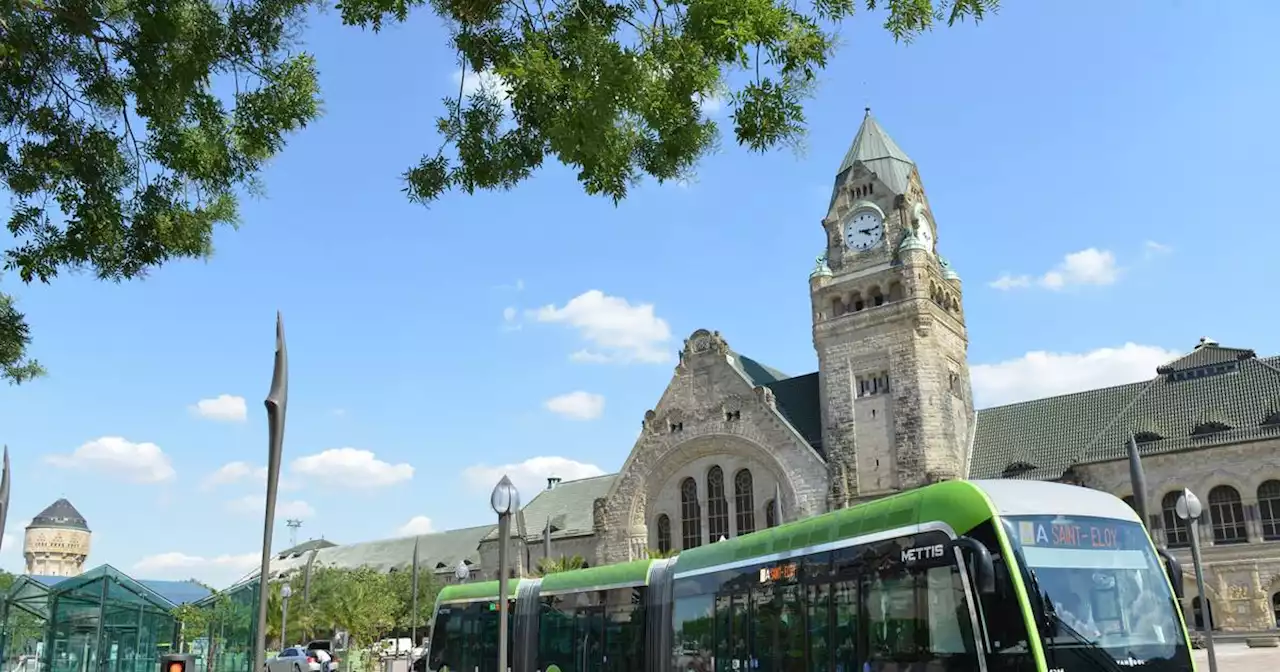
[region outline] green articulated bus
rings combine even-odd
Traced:
[[[853,507],[687,550],[670,559],[636,561],[509,581],[509,672],[757,672],[1109,671],[1192,672],[1189,638],[1175,596],[1182,596],[1181,569],[1171,555],[1154,547],[1134,510],[1114,496],[1087,488],[1033,481],[947,481]],[[498,672],[498,582],[487,582],[444,587],[437,601],[427,667],[434,672]]]

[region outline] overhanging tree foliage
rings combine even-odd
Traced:
[[[250,186],[265,162],[283,148],[286,136],[316,118],[320,107],[314,59],[293,49],[311,0],[0,0],[0,183],[13,201],[7,227],[16,243],[3,254],[5,279],[48,282],[63,271],[89,271],[102,280],[121,281],[136,277],[171,259],[208,256],[214,227],[236,222],[236,191]],[[43,373],[39,364],[27,356],[30,331],[8,295],[0,293],[0,377],[17,384]]]
[[[286,137],[318,116],[316,67],[309,54],[293,51],[309,6],[324,0],[0,0],[0,180],[13,202],[7,228],[17,243],[4,252],[3,280],[48,282],[65,271],[85,271],[112,282],[135,278],[172,259],[207,257],[215,227],[237,222],[236,192],[253,187],[262,165],[284,147]],[[661,181],[684,178],[719,139],[719,130],[705,108],[710,99],[727,99],[735,141],[759,152],[799,141],[806,123],[802,104],[836,47],[834,29],[861,7],[881,14],[885,29],[904,42],[942,22],[980,20],[999,6],[996,0],[520,0],[339,0],[344,22],[377,30],[387,21],[406,21],[411,11],[426,4],[451,27],[450,46],[481,88],[467,96],[467,79],[444,103],[437,125],[443,143],[403,175],[409,199],[428,204],[449,190],[512,189],[550,158],[575,169],[586,192],[620,200],[646,174]],[[0,291],[0,378],[19,384],[44,372],[29,355],[30,329],[9,296]]]
[[[978,21],[999,7],[996,0],[582,0],[426,0],[451,29],[451,45],[480,88],[468,96],[465,78],[456,94],[446,99],[437,126],[444,143],[405,173],[407,194],[412,200],[427,204],[449,189],[509,189],[531,175],[549,156],[575,169],[586,191],[620,201],[645,174],[662,181],[684,178],[720,137],[716,125],[706,113],[705,101],[725,96],[729,103],[736,142],[760,152],[798,141],[807,125],[802,104],[837,45],[832,29],[853,15],[860,4],[869,12],[884,9],[884,28],[905,42],[940,22]],[[344,22],[378,30],[386,21],[402,21],[425,0],[339,0]]]

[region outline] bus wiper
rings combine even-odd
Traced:
[[[1065,632],[1090,652],[1090,658],[1096,662],[1101,661],[1101,668],[1110,672],[1126,672],[1107,651],[1066,623],[1054,610],[1050,610],[1048,614],[1054,621],[1058,629]]]

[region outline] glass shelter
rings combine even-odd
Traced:
[[[194,605],[212,595],[211,589],[192,581],[156,581],[135,579],[106,564],[74,577],[17,576],[10,589],[0,594],[0,659],[3,672],[157,672],[160,654],[177,651],[177,639],[181,634],[176,612],[184,605]]]
[[[258,581],[256,576],[248,580],[238,583],[219,593],[209,595],[194,605],[206,614],[207,632],[196,633],[189,630],[184,634],[198,660],[197,669],[212,672],[253,672],[253,645],[256,640],[258,595]],[[212,665],[207,664],[211,657]]]
[[[38,667],[48,620],[48,598],[50,589],[66,578],[58,577],[21,575],[16,577],[9,589],[0,593],[0,670],[18,672],[34,672]]]

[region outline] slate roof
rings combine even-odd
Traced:
[[[594,502],[596,498],[606,497],[618,474],[609,474],[600,476],[560,482],[554,488],[541,490],[522,510],[525,520],[526,534],[529,539],[541,539],[548,520],[552,523],[552,539],[592,534],[593,528]],[[494,540],[498,538],[496,525],[483,539]]]
[[[451,570],[461,561],[476,565],[479,561],[478,547],[480,540],[495,526],[485,525],[435,533],[331,546],[316,550],[314,565],[347,568],[369,567],[384,572],[409,567],[412,563],[415,540],[418,544],[420,566],[434,568],[439,571]],[[284,559],[273,558],[270,571],[273,577],[292,570],[304,568],[311,557],[310,552]]]
[[[1252,350],[1223,347],[1207,339],[1189,353],[1159,368],[1151,380],[979,410],[970,478],[1008,477],[1057,480],[1071,465],[1123,459],[1130,434],[1136,435],[1142,455],[1161,454],[1280,436],[1280,357],[1258,358]]]
[[[291,557],[297,557],[307,553],[312,550],[333,547],[339,545],[331,541],[327,540],[323,539],[314,539],[301,543],[277,553],[277,558],[283,560]]]
[[[26,529],[46,529],[50,528],[63,529],[72,529],[90,532],[87,522],[74,506],[65,498],[60,498],[38,514],[32,520]]]
[[[860,163],[876,174],[879,179],[895,193],[902,194],[907,193],[911,171],[915,164],[883,129],[871,114],[868,108],[861,126],[837,171],[836,186],[833,190],[832,197],[833,203],[844,174],[856,163]]]

